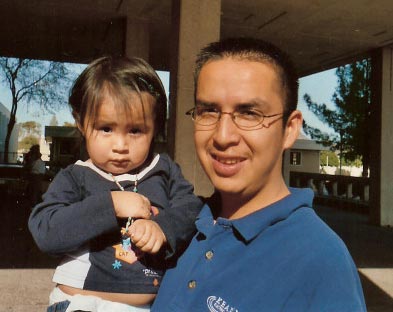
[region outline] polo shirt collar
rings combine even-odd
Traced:
[[[247,243],[270,226],[280,221],[287,219],[293,212],[301,207],[312,207],[313,195],[313,191],[310,189],[305,189],[289,188],[290,194],[282,199],[251,214],[239,219],[231,220],[219,217],[216,221],[218,225],[233,227],[242,237]],[[206,204],[203,208],[196,222],[196,224],[198,231],[208,237],[214,223],[213,216],[210,207]]]

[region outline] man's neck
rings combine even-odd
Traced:
[[[280,200],[290,194],[290,192],[284,181],[283,181],[273,187],[265,187],[255,194],[247,196],[242,196],[242,194],[235,194],[221,193],[221,207],[220,212],[218,216],[229,219],[238,219],[246,216],[254,212],[264,208]]]

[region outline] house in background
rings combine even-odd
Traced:
[[[290,151],[290,164],[289,171],[294,172],[319,173],[321,168],[320,163],[320,152],[324,150],[328,150],[328,148],[308,138],[304,134],[300,133],[298,138],[292,147]]]
[[[4,158],[5,140],[7,132],[7,129],[10,118],[10,111],[0,102],[0,163],[4,162]],[[11,163],[17,163],[18,151],[18,145],[19,124],[16,123],[11,134],[8,153],[9,151],[8,162]]]
[[[45,126],[45,139],[49,146],[50,151],[49,156],[49,163],[50,169],[56,172],[61,168],[64,168],[68,165],[73,163],[79,159],[86,159],[85,154],[84,144],[81,144],[82,140],[81,135],[79,131],[76,127],[54,126]]]

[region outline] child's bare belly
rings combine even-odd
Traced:
[[[83,295],[89,295],[98,297],[105,300],[111,301],[118,302],[130,305],[139,306],[150,304],[154,299],[156,295],[154,294],[134,294],[116,293],[100,292],[80,289],[69,286],[63,285],[58,285],[59,289],[65,293],[69,295],[74,295],[78,294]]]

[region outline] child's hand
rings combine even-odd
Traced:
[[[135,218],[149,219],[151,214],[151,205],[149,200],[144,196],[140,194],[133,192],[116,191],[112,191],[111,194],[115,212],[116,216],[122,218],[126,218],[130,217]]]
[[[138,219],[133,222],[128,231],[131,237],[132,243],[143,252],[154,254],[158,252],[164,243],[166,243],[166,238],[164,234],[159,225],[155,222],[151,220]]]

